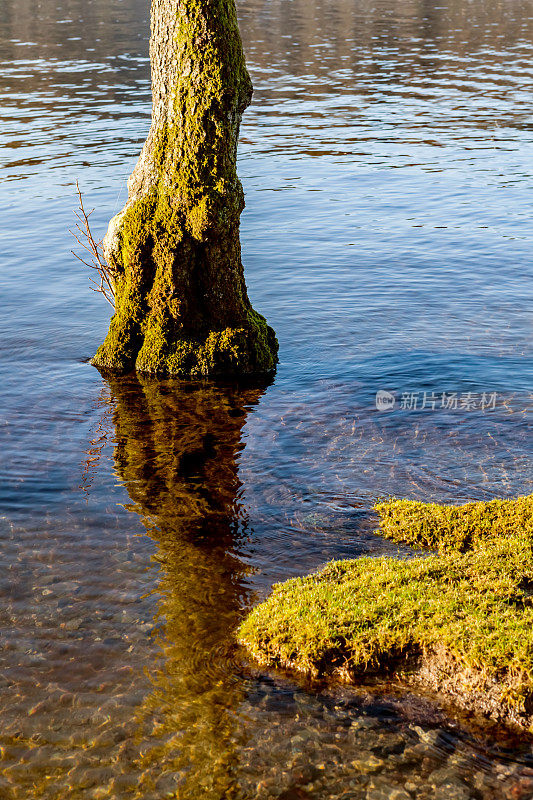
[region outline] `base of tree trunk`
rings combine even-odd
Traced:
[[[135,331],[135,323],[129,318],[122,318],[117,314],[113,317],[107,337],[91,361],[94,366],[122,374],[135,370],[139,372],[186,378],[267,374],[275,370],[277,362],[278,343],[273,329],[267,325],[265,318],[252,309],[248,312],[246,320],[242,326],[210,331],[203,337],[171,339],[162,320],[154,320],[143,332]]]

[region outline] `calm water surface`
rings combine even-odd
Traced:
[[[370,508],[377,497],[390,494],[451,502],[532,492],[531,443],[528,433],[532,381],[530,196],[533,3],[523,0],[241,0],[238,11],[256,94],[241,129],[240,172],[248,196],[241,233],[250,295],[278,332],[282,352],[278,373],[270,386],[217,387],[135,378],[108,381],[86,363],[104,336],[109,318],[105,302],[89,291],[87,275],[70,254],[75,182],[79,178],[99,234],[125,200],[125,183],[149,126],[148,0],[3,0],[0,6],[0,239],[2,315],[0,341],[2,472],[0,482],[0,798],[205,798],[515,800],[533,796],[532,746],[448,717],[430,698],[414,698],[392,685],[355,693],[314,689],[248,667],[231,634],[245,610],[266,594],[272,582],[316,568],[333,558],[397,551],[374,535]],[[386,414],[375,410],[376,391],[394,392],[396,407]]]

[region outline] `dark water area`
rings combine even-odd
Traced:
[[[532,492],[531,192],[533,3],[472,0],[241,0],[238,13],[256,94],[243,122],[239,167],[248,203],[242,219],[243,254],[251,300],[278,332],[281,364],[272,383],[261,386],[212,386],[141,378],[107,379],[87,364],[108,328],[108,306],[89,289],[87,273],[70,254],[76,179],[80,182],[99,234],[125,201],[125,185],[149,126],[148,0],[4,0],[0,6],[0,293],[0,376],[3,398],[0,413],[0,798],[203,798],[512,800],[533,797],[533,751],[527,738],[508,737],[396,686],[326,690],[252,668],[235,646],[233,632],[244,611],[266,594],[272,583],[319,567],[334,558],[399,552],[373,534],[372,503],[386,495],[452,502]],[[376,392],[394,393],[393,410],[376,409]]]

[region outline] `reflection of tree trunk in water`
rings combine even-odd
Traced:
[[[233,772],[239,733],[236,711],[242,692],[232,675],[233,633],[244,601],[246,568],[230,552],[238,532],[240,511],[237,457],[243,446],[240,438],[248,407],[257,401],[263,390],[182,386],[172,383],[133,378],[109,381],[116,404],[116,468],[134,504],[130,508],[140,514],[158,546],[157,559],[161,563],[160,608],[164,631],[161,638],[163,662],[152,670],[153,691],[142,708],[143,728],[151,724],[158,745],[143,757],[144,778],[139,787],[139,798],[161,776],[176,775],[179,781],[178,798],[230,798],[240,796]]]

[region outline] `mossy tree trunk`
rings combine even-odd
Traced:
[[[151,130],[128,184],[129,194],[125,209],[111,221],[104,243],[105,255],[115,276],[116,306],[107,337],[93,359],[94,365],[123,373],[135,369],[145,372],[190,376],[266,373],[274,369],[277,359],[277,338],[262,316],[252,309],[247,294],[241,258],[239,223],[244,204],[243,190],[235,168],[241,115],[251,100],[252,88],[244,59],[234,0],[152,0],[151,52],[153,105]]]

